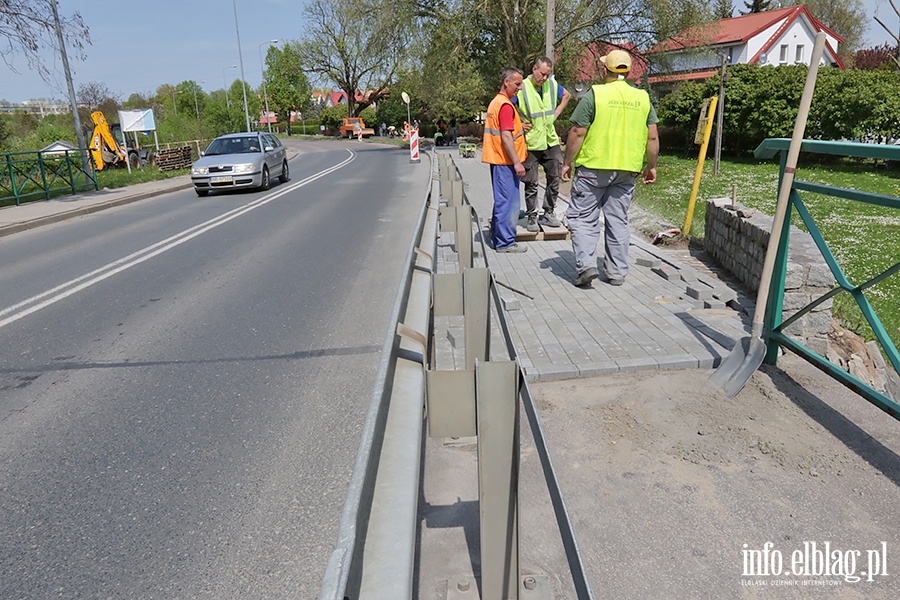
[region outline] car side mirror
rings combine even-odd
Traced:
[[[265,152],[270,152],[274,150],[275,149],[271,146],[266,146],[264,149]]]
[[[203,157],[205,155],[205,151],[200,151],[199,154],[200,157]]]

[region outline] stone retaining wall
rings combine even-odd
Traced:
[[[706,201],[705,250],[721,265],[732,273],[753,293],[757,293],[773,221],[773,217],[723,198]],[[784,320],[835,286],[835,280],[810,235],[792,226],[791,230],[783,307]],[[824,356],[827,352],[828,336],[832,329],[831,299],[818,307],[787,329],[787,333],[796,338],[812,350]]]

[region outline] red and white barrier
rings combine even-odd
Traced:
[[[420,162],[419,151],[419,144],[418,129],[412,129],[410,137],[410,162]]]

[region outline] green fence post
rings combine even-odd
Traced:
[[[76,194],[76,185],[75,176],[72,170],[72,161],[70,155],[70,151],[66,149],[65,153],[65,157],[72,194]]]
[[[16,206],[20,206],[20,200],[18,188],[16,184],[15,176],[15,172],[12,163],[11,154],[7,153],[6,156],[7,161],[7,165]]]
[[[50,196],[47,181],[45,167],[43,159],[43,153],[39,151],[37,154],[38,162],[38,166],[41,176],[41,181],[44,194],[45,200],[49,200]]]

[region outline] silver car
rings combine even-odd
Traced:
[[[274,135],[264,132],[226,134],[212,141],[205,153],[192,165],[191,178],[197,196],[205,196],[212,190],[247,188],[267,190],[271,187],[271,175],[276,173],[283,184],[289,180],[289,172],[285,148],[280,140]]]

